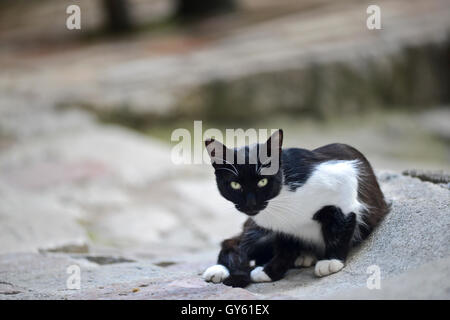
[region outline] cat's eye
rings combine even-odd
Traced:
[[[268,179],[266,178],[262,178],[264,179],[259,180],[257,184],[257,186],[261,188],[267,185],[268,181]]]
[[[234,190],[238,190],[241,189],[241,186],[238,182],[232,181],[230,185],[231,185],[231,186]]]

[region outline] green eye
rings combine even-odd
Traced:
[[[264,179],[259,180],[257,184],[257,186],[261,188],[267,185],[268,181],[268,179],[266,178],[262,178]]]
[[[237,190],[241,189],[241,185],[237,182],[233,181],[234,182],[230,182],[232,183],[230,184],[233,189]]]

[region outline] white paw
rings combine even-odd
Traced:
[[[215,283],[219,283],[226,279],[229,275],[230,275],[228,270],[225,266],[217,264],[212,266],[205,270],[205,271],[202,276],[205,281],[210,281]]]
[[[330,260],[321,260],[316,263],[315,268],[315,275],[319,277],[321,277],[326,276],[339,271],[344,267],[344,263],[340,260],[336,259],[332,259]]]
[[[316,261],[316,259],[314,256],[310,255],[301,255],[295,260],[294,265],[296,267],[309,267],[313,265]]]
[[[264,272],[263,267],[259,266],[252,270],[250,275],[253,282],[268,282],[272,281],[270,277]]]

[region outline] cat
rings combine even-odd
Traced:
[[[281,129],[274,132],[265,143],[231,149],[214,139],[205,140],[205,145],[214,167],[217,186],[221,195],[235,205],[236,209],[249,217],[244,224],[242,232],[237,236],[223,241],[216,265],[209,267],[203,274],[204,280],[236,287],[244,287],[253,282],[267,282],[281,280],[289,269],[295,267],[309,267],[315,264],[314,274],[319,277],[326,276],[339,271],[343,268],[350,249],[365,239],[389,212],[391,206],[386,202],[370,163],[357,149],[344,144],[334,143],[312,150],[297,148],[282,149],[283,133]],[[264,170],[274,163],[279,163],[269,174]]]

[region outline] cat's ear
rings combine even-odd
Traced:
[[[265,143],[261,145],[259,156],[260,166],[259,173],[262,175],[272,175],[276,174],[279,170],[281,161],[281,151],[283,139],[283,131],[280,129],[273,133]]]
[[[224,145],[220,142],[214,139],[210,138],[206,140],[205,141],[205,146],[212,161],[213,167],[217,164],[222,164],[226,163],[226,158],[229,151],[229,149]]]
[[[283,140],[283,133],[282,129],[280,129],[276,131],[270,136],[265,144],[267,149],[267,154],[270,158],[276,151],[277,155],[281,155],[281,151]]]

